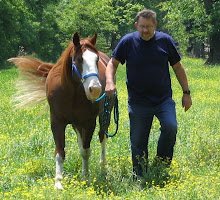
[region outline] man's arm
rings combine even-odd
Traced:
[[[108,63],[107,66],[105,74],[106,76],[106,84],[105,91],[108,96],[113,96],[115,91],[116,91],[116,86],[114,80],[115,75],[117,68],[119,64],[119,62],[120,61],[116,60],[113,56]]]
[[[178,80],[181,86],[183,91],[188,91],[189,89],[187,78],[183,65],[182,66],[181,62],[177,62],[176,64],[172,66]],[[190,94],[183,94],[182,101],[182,105],[185,109],[186,112],[191,106],[192,104],[192,102]]]

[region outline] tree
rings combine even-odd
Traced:
[[[104,0],[98,0],[100,1],[94,0],[61,0],[56,10],[57,18],[57,22],[59,27],[61,44],[64,48],[71,39],[75,31],[78,31],[81,37],[87,37],[91,36],[96,32],[98,32],[98,43],[102,37],[106,36],[106,41],[108,41],[107,35],[105,34],[117,28],[111,24],[112,10]]]
[[[164,21],[164,26],[167,30],[178,43],[179,44],[179,48],[182,54],[186,54],[187,53],[199,57],[204,57],[204,44],[208,35],[211,26],[207,26],[208,22],[208,17],[206,14],[202,3],[197,0],[184,0],[180,1],[170,0],[160,4],[161,11],[165,12]]]
[[[204,5],[207,15],[209,15],[210,22],[211,28],[209,35],[210,47],[210,51],[209,56],[206,62],[208,64],[219,64],[220,62],[220,22],[220,1],[218,0],[202,0],[204,1]]]
[[[28,54],[34,54],[40,58],[46,61],[55,61],[62,50],[59,42],[57,37],[59,32],[54,13],[53,13],[56,5],[56,1],[48,0],[49,1],[37,0],[0,0],[0,36],[1,34],[0,41],[1,45],[0,46],[0,65],[8,59],[6,58],[12,57],[18,55],[20,49],[24,50]]]
[[[117,44],[120,38],[127,33],[135,30],[134,23],[134,19],[138,11],[142,10],[146,6],[146,1],[128,0],[83,0],[62,0],[57,8],[58,22],[59,27],[62,34],[63,39],[62,46],[66,45],[67,40],[71,38],[73,31],[79,31],[81,36],[87,37],[96,31],[98,31],[98,47],[101,39],[101,43],[100,47],[107,53],[106,50],[110,54]],[[147,3],[152,5],[151,1],[147,1]]]
[[[14,8],[20,8],[21,4],[22,4],[21,1],[9,1],[3,0],[1,1],[0,2],[0,14],[1,12],[0,19],[0,53],[0,64],[1,64],[7,59],[10,54],[13,55],[17,52],[18,48],[17,48],[19,41],[19,37],[17,36],[17,32],[18,32],[20,28],[20,23],[19,25],[17,17],[20,13],[20,10]]]
[[[122,36],[130,32],[135,31],[134,23],[137,12],[145,8],[151,9],[156,11],[159,24],[157,29],[169,33],[178,42],[181,53],[186,53],[198,57],[205,57],[205,50],[210,49],[210,51],[207,63],[219,63],[220,55],[220,35],[220,1],[214,0],[184,0],[180,1],[172,0],[168,0],[164,1],[158,0],[153,1],[149,0],[50,0],[46,1],[40,0],[0,0],[0,35],[1,33],[0,42],[0,64],[9,57],[16,56],[20,48],[24,49],[26,53],[33,54],[46,61],[55,61],[58,57],[64,48],[71,39],[74,32],[78,31],[81,37],[87,37],[92,36],[94,32],[98,32],[98,37],[97,48],[105,52],[110,55],[113,50]]]
[[[46,1],[40,0],[24,0],[25,6],[29,13],[33,13],[30,18],[25,17],[26,21],[26,26],[20,31],[24,30],[25,33],[30,32],[33,36],[28,40],[22,36],[21,42],[24,43],[24,47],[25,51],[29,54],[34,54],[40,58],[45,61],[51,62],[55,62],[62,51],[62,49],[58,39],[59,37],[59,29],[56,20],[56,15],[54,15],[54,11],[56,7],[58,0],[50,0]]]
[[[205,50],[207,55],[207,49],[210,49],[206,63],[215,64],[220,62],[220,45],[219,47],[220,39],[220,1],[214,0],[185,0],[181,1],[169,0],[160,4],[161,10],[167,12],[164,18],[165,26],[171,34],[178,42],[180,46],[182,53],[189,53],[197,57],[204,57]]]

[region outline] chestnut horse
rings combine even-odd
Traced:
[[[20,73],[23,77],[19,85],[20,87],[20,93],[17,99],[21,102],[18,106],[24,106],[41,102],[47,99],[50,107],[51,130],[52,130],[56,147],[55,150],[56,172],[55,181],[55,188],[61,189],[63,188],[61,182],[63,170],[63,164],[65,157],[65,129],[68,124],[71,124],[77,135],[78,142],[82,159],[82,173],[83,177],[87,177],[89,173],[88,161],[91,153],[90,144],[96,124],[96,118],[99,114],[99,125],[100,123],[99,137],[101,145],[101,164],[105,164],[106,160],[106,136],[102,129],[102,122],[101,118],[103,109],[103,100],[96,102],[94,101],[104,92],[105,82],[105,72],[109,57],[95,48],[97,33],[93,37],[81,40],[77,32],[73,35],[73,42],[70,42],[69,46],[64,51],[56,64],[42,62],[36,59],[28,57],[21,57],[11,58],[8,60],[18,66]],[[108,128],[109,122],[106,128]]]

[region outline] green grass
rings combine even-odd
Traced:
[[[100,148],[96,129],[91,146],[92,154],[90,161],[91,182],[88,186],[81,178],[81,160],[75,134],[71,128],[67,127],[66,140],[66,160],[64,164],[64,176],[63,185],[65,189],[61,191],[54,190],[55,163],[54,158],[54,142],[50,128],[48,111],[40,117],[39,113],[45,105],[39,105],[31,109],[19,110],[14,110],[10,102],[15,91],[14,84],[18,73],[15,68],[0,71],[0,153],[0,199],[98,199],[170,199],[219,199],[220,195],[219,163],[220,99],[219,79],[220,75],[220,66],[203,66],[204,60],[185,58],[183,61],[192,93],[193,106],[186,114],[181,106],[182,91],[172,71],[173,97],[176,102],[178,125],[178,133],[173,162],[168,170],[150,166],[147,179],[145,185],[132,182],[132,170],[129,137],[129,124],[127,110],[127,97],[125,81],[125,66],[119,66],[117,74],[117,86],[119,97],[119,107],[120,117],[118,134],[114,137],[109,139],[107,145],[107,152],[108,164],[105,175],[101,173],[99,164]],[[157,142],[159,135],[159,121],[155,118],[149,141],[149,158],[151,163],[156,152]],[[111,131],[115,128],[112,124]]]

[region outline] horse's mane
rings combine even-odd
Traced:
[[[65,49],[60,57],[54,67],[54,71],[52,72],[56,73],[53,75],[57,76],[55,75],[61,76],[61,84],[63,85],[67,85],[67,86],[71,84],[71,55],[73,51],[74,45],[71,41],[66,49]]]

